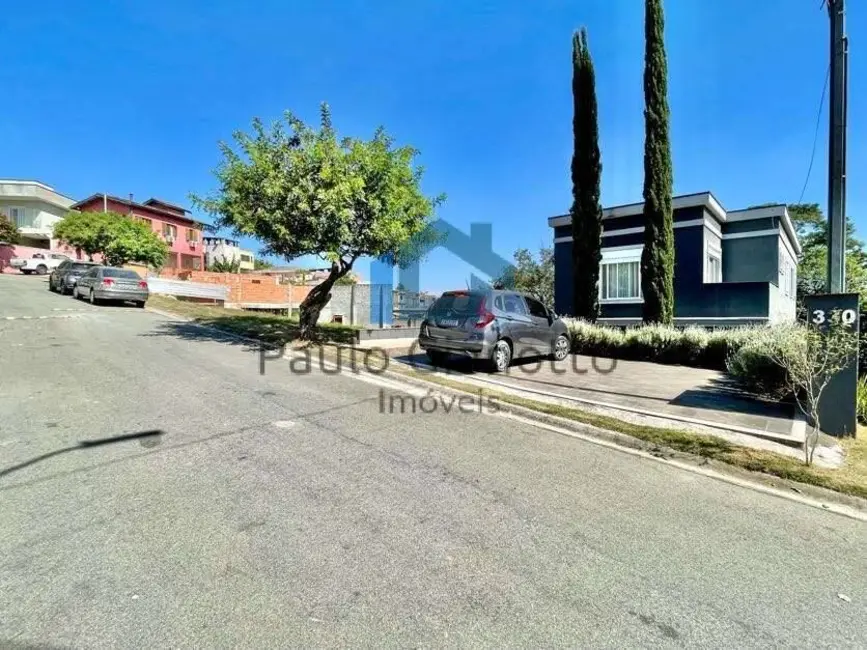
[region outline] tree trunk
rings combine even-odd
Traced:
[[[331,299],[331,290],[335,283],[349,272],[351,268],[351,263],[341,262],[333,263],[328,277],[321,283],[313,287],[299,307],[299,314],[300,328],[299,337],[304,340],[312,340],[315,335],[317,323],[321,312]]]

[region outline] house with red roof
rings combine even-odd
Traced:
[[[140,204],[132,200],[132,195],[127,199],[105,194],[95,194],[72,205],[70,209],[79,211],[112,212],[123,214],[146,223],[167,243],[170,251],[163,268],[183,270],[203,270],[205,266],[202,234],[204,226],[189,216],[189,211],[182,207],[156,198],[150,198]]]

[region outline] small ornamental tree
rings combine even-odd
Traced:
[[[824,333],[803,324],[794,325],[785,336],[786,340],[767,347],[774,362],[784,369],[792,392],[800,409],[810,421],[811,429],[807,434],[804,445],[806,465],[812,463],[821,428],[819,407],[824,392],[834,375],[851,364],[857,352],[858,334],[851,325],[843,322],[840,311],[833,312]]]
[[[317,255],[331,264],[326,280],[313,287],[300,306],[300,337],[311,339],[322,308],[328,303],[333,285],[349,273],[359,257],[385,258],[402,266],[428,251],[424,234],[429,233],[434,210],[444,197],[425,197],[420,188],[423,170],[413,164],[418,152],[410,146],[400,146],[380,127],[369,140],[337,136],[327,104],[322,104],[319,129],[312,128],[288,111],[283,121],[266,128],[258,118],[253,121],[251,133],[235,132],[236,149],[225,143],[219,144],[223,159],[214,172],[220,187],[208,197],[191,197],[195,205],[215,216],[217,228],[226,227],[238,234],[255,237],[265,243],[265,255],[279,255],[289,260],[306,255]]]
[[[16,244],[21,233],[17,227],[9,218],[2,214],[0,214],[0,244]]]

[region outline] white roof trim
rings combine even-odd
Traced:
[[[727,219],[732,222],[739,221],[746,221],[758,219],[776,217],[780,219],[787,236],[789,243],[798,256],[802,251],[801,246],[786,206],[784,205],[775,205],[762,207],[739,210],[730,212]]]
[[[750,231],[735,233],[729,233],[723,234],[722,239],[725,240],[739,239],[754,238],[772,236],[777,236],[780,231],[778,228],[764,230]]]
[[[54,188],[47,185],[38,181],[28,180],[0,179],[0,184],[23,185],[31,185],[40,187],[44,189],[53,192],[57,192]]]
[[[673,228],[677,228],[696,227],[704,225],[718,236],[722,236],[720,230],[708,220],[703,219],[697,220],[690,220],[673,223]],[[611,237],[642,233],[646,229],[642,226],[638,227],[630,228],[606,231],[602,231],[602,237]],[[571,242],[573,239],[571,235],[555,237],[554,243],[564,243]]]
[[[710,192],[702,193],[678,196],[672,198],[672,206],[673,210],[690,207],[701,206],[705,207],[720,221],[726,221],[726,211]],[[606,219],[640,215],[644,213],[644,201],[641,202],[604,208],[602,212],[602,218]],[[550,227],[570,225],[571,221],[571,216],[567,214],[548,218],[548,223]]]

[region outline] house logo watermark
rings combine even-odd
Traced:
[[[397,266],[398,285],[402,293],[419,295],[421,291],[421,259],[437,248],[444,248],[477,271],[492,279],[500,278],[515,271],[513,264],[492,250],[492,225],[488,223],[471,223],[469,235],[443,219],[437,219],[427,229],[408,244],[407,249],[413,251],[413,261],[404,266]],[[370,322],[377,322],[380,314],[393,314],[395,307],[393,303],[395,265],[389,259],[381,258],[372,261],[370,267],[371,284],[386,287],[384,291],[379,292],[378,300],[371,300]],[[491,287],[491,283],[472,273],[469,284],[471,289],[486,289]],[[387,304],[379,303],[387,300]]]

